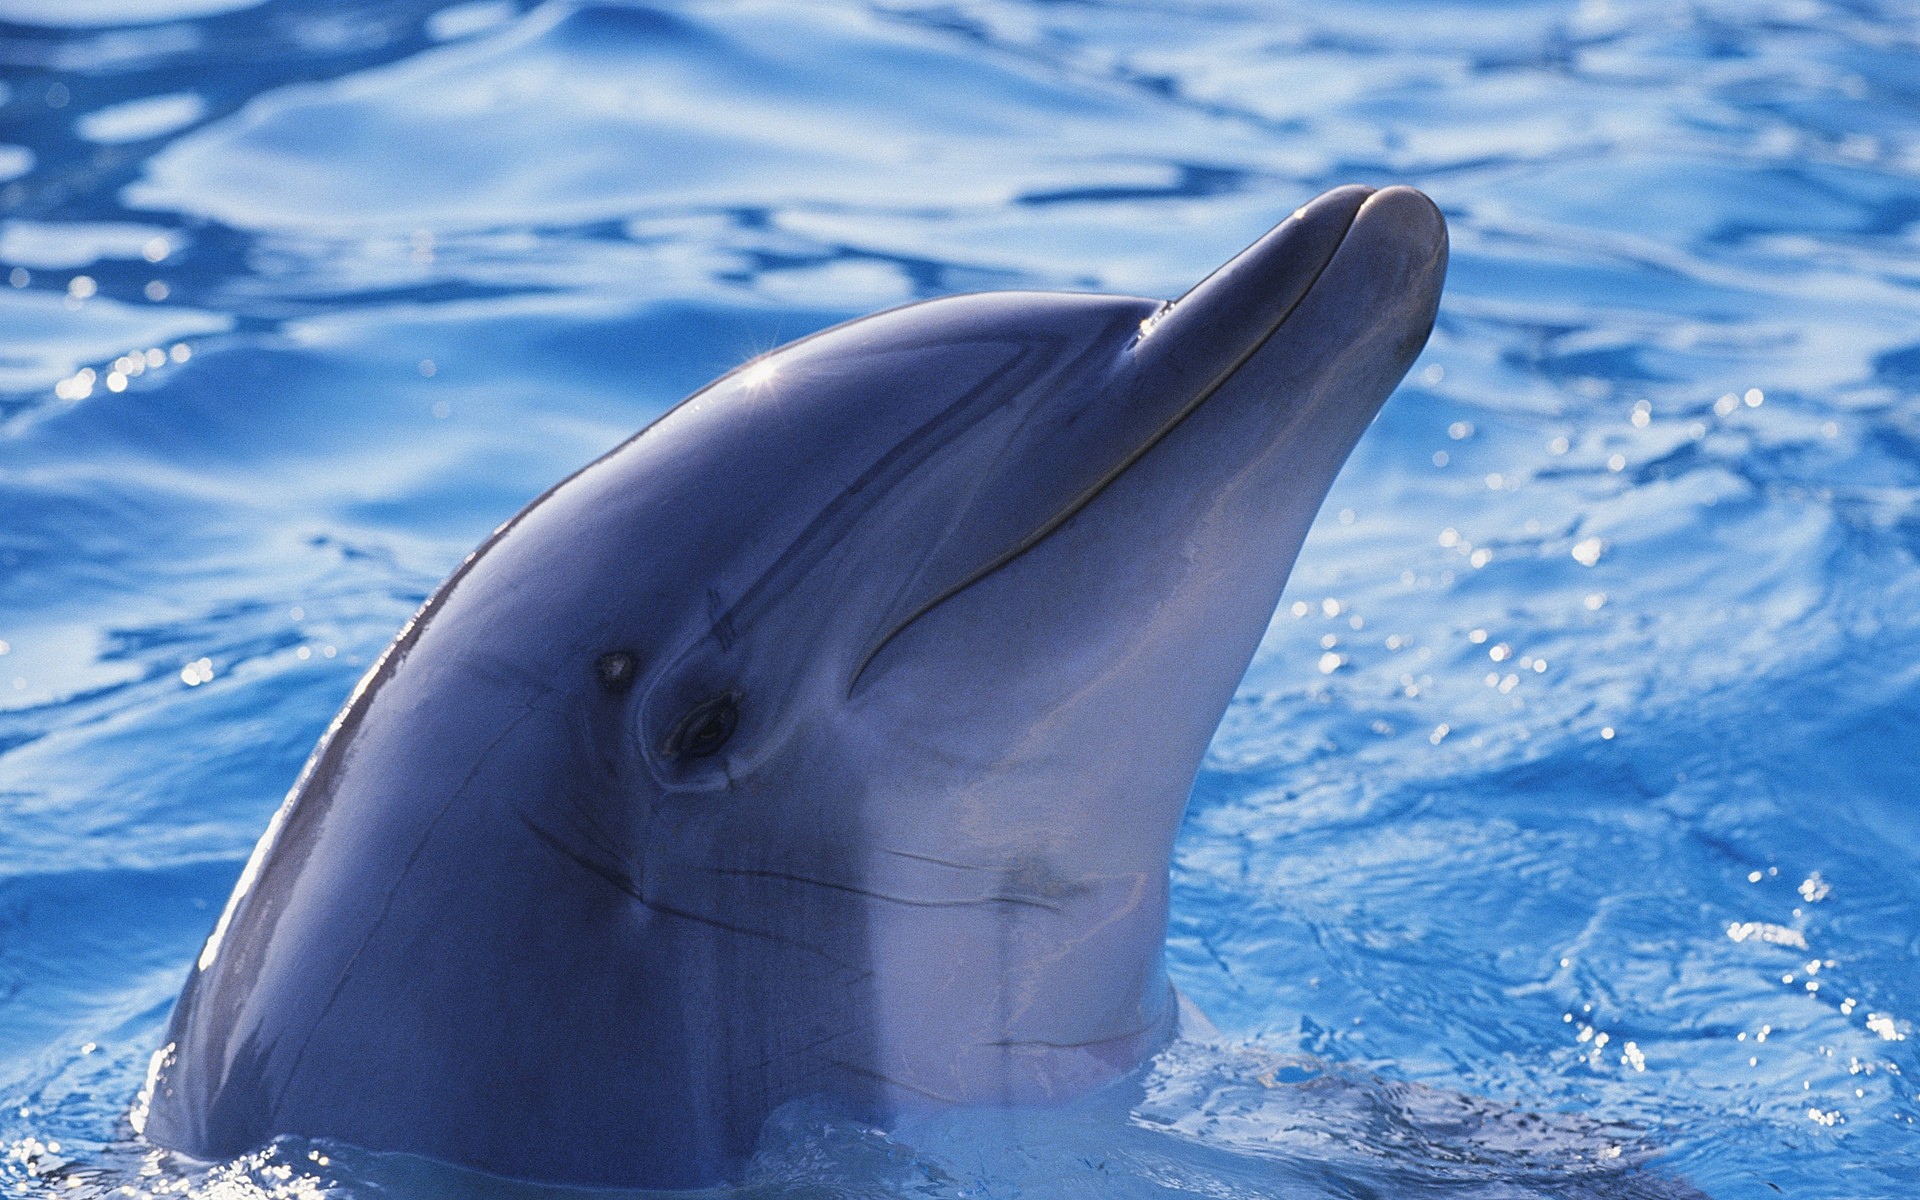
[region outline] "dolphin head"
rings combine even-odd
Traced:
[[[1160,866],[1201,754],[1276,604],[1281,586],[1332,477],[1430,332],[1445,264],[1444,224],[1430,202],[1413,190],[1344,187],[1308,205],[1175,303],[1107,296],[1000,293],[942,299],[855,321],[763,357],[717,382],[569,485],[599,504],[618,491],[629,554],[656,569],[611,612],[634,646],[633,741],[662,797],[792,791],[800,763],[821,756],[847,763],[909,823],[929,827],[958,818],[955,797],[1020,791],[1029,766],[1051,780],[989,821],[1023,845],[1048,831],[1103,858],[1098,829],[1132,840],[1153,829],[1146,861]],[[1089,785],[1068,800],[1067,775]]]
[[[349,703],[254,858],[176,1014],[169,1066],[157,1067],[150,1137],[185,1148],[237,1149],[267,1133],[321,1134],[577,1182],[685,1183],[742,1153],[772,1106],[820,1090],[880,1115],[921,1103],[1027,1102],[1074,1094],[1132,1068],[1168,1035],[1175,1010],[1162,964],[1170,852],[1196,772],[1334,474],[1429,335],[1445,268],[1444,223],[1416,191],[1347,187],[1313,201],[1177,301],[1008,292],[935,300],[848,323],[761,357],[706,388],[504,525],[437,593]],[[341,1101],[359,1061],[385,1053],[411,1062],[406,1078],[367,1077],[389,1099],[374,1116]],[[563,1122],[579,1161],[511,1151],[531,1121]],[[515,1126],[463,1097],[528,1095]],[[670,1151],[631,1136],[653,1122],[677,1130]],[[559,1033],[528,1023],[557,1005],[568,1014]]]
[[[1315,200],[1173,304],[1130,298],[1001,293],[939,300],[850,323],[759,359],[707,389],[569,486],[621,512],[602,545],[622,544],[637,586],[606,606],[609,622],[561,657],[575,670],[607,653],[630,652],[634,679],[623,717],[636,791],[621,801],[651,884],[676,908],[718,921],[756,913],[857,909],[875,1046],[869,1067],[896,1099],[1037,1098],[1079,1089],[1163,1034],[1171,1011],[1161,961],[1171,846],[1205,748],[1268,623],[1303,538],[1338,468],[1429,335],[1445,267],[1444,222],[1419,192],[1348,187]]]

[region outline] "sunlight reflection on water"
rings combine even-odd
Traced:
[[[1338,483],[1201,777],[1175,863],[1174,975],[1227,1036],[1171,1052],[1122,1090],[1052,1114],[964,1114],[883,1136],[802,1112],[773,1133],[757,1190],[768,1194],[1337,1195],[1368,1187],[1460,1196],[1657,1194],[1679,1178],[1715,1197],[1898,1195],[1920,1162],[1914,1023],[1920,1016],[1920,835],[1910,757],[1920,740],[1920,141],[1917,12],[1907,3],[1084,3],[678,4],[0,0],[0,328],[0,1146],[0,1184],[236,1195],[471,1194],[476,1182],[338,1149],[289,1145],[199,1175],[147,1162],[122,1129],[172,998],[280,796],[345,694],[431,587],[499,520],[714,375],[839,318],[919,297],[977,288],[1094,288],[1170,298],[1323,187],[1354,181],[1422,186],[1449,215],[1454,269],[1434,341]],[[1658,1176],[1579,1175],[1581,1154],[1612,1171],[1657,1151]],[[1530,1113],[1559,1114],[1530,1142],[1512,1131]]]

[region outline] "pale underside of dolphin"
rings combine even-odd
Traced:
[[[1430,333],[1446,264],[1444,221],[1417,191],[1346,187],[1317,198],[1173,304],[1115,296],[1003,293],[944,298],[856,320],[778,350],[719,380],[531,504],[476,551],[401,633],[336,718],[261,841],[189,978],[134,1115],[148,1140],[200,1158],[226,1158],[287,1134],[416,1153],[510,1176],[589,1185],[685,1186],[735,1172],[775,1107],[813,1096],[880,1123],[922,1105],[1044,1104],[1125,1076],[1171,1037],[1177,1006],[1163,966],[1170,853],[1196,771],[1336,471]]]

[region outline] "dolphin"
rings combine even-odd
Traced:
[[[1000,293],[944,297],[849,322],[774,351],[719,379],[539,498],[488,538],[433,595],[359,684],[274,816],[193,967],[132,1116],[148,1141],[199,1159],[227,1159],[285,1134],[408,1152],[522,1180],[593,1186],[688,1187],[736,1176],[773,1110],[806,1097],[880,1124],[932,1106],[1035,1105],[1072,1098],[1127,1075],[1174,1037],[1181,1009],[1164,967],[1171,851],[1203,753],[1270,620],[1295,557],[1338,468],[1429,337],[1446,268],[1446,225],[1433,203],[1414,189],[1346,186],[1313,200],[1175,302],[1107,295]]]

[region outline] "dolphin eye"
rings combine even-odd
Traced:
[[[667,738],[664,751],[669,758],[705,758],[717,753],[726,743],[734,731],[738,717],[737,697],[732,693],[724,693],[699,702],[684,715]]]
[[[613,694],[623,693],[632,687],[637,673],[637,659],[633,652],[622,650],[603,654],[595,662],[595,675],[602,688]]]

